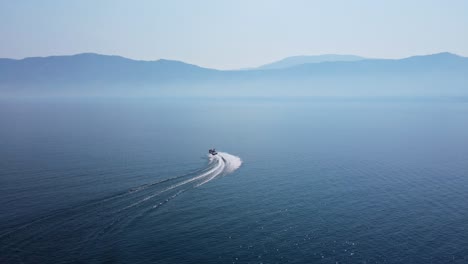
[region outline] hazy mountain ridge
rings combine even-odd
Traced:
[[[449,53],[444,53],[393,60],[385,59],[368,59],[353,61],[343,61],[300,64],[282,69],[262,69],[226,71],[204,68],[178,61],[165,60],[149,61],[137,61],[118,56],[112,56],[86,53],[77,55],[27,58],[22,60],[0,59],[0,94],[13,94],[18,93],[30,95],[41,94],[127,94],[175,95],[187,96],[194,95],[278,96],[327,95],[398,95],[402,94],[419,95],[468,95],[468,58]]]
[[[282,69],[309,63],[335,62],[342,61],[355,61],[367,59],[359,56],[351,55],[323,54],[325,55],[315,55],[293,56],[289,57],[267,64],[261,66],[256,69]]]
[[[0,60],[0,81],[4,80],[17,81],[19,82],[52,80],[73,81],[84,81],[86,82],[95,80],[108,81],[137,81],[142,79],[151,80],[163,80],[169,77],[183,76],[187,76],[215,70],[206,69],[190,64],[178,61],[163,60],[151,61],[141,61],[133,60],[118,56],[101,55],[89,53],[66,56],[36,57],[19,60],[4,59]]]
[[[290,72],[301,72],[306,71],[310,73],[356,73],[367,74],[376,72],[385,73],[402,73],[425,72],[436,70],[441,71],[448,71],[467,70],[468,58],[449,53],[439,53],[437,54],[422,56],[415,56],[402,59],[368,59],[356,61],[346,61],[328,62],[304,64],[284,69],[281,71]]]

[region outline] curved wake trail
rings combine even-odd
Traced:
[[[58,254],[62,251],[67,254],[65,258],[70,258],[70,248],[75,249],[76,254],[81,255],[89,247],[95,246],[101,239],[108,238],[123,231],[129,225],[183,193],[203,185],[217,178],[233,172],[241,166],[242,162],[239,157],[220,151],[216,156],[210,156],[207,167],[199,171],[176,177],[170,178],[156,182],[139,186],[122,193],[59,211],[39,218],[0,235],[0,261],[13,262],[29,261],[23,257],[23,252],[34,255],[46,254],[52,250]],[[58,244],[62,245],[61,249],[55,248]]]

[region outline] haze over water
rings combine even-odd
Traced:
[[[468,100],[439,99],[385,100],[355,98],[351,100],[283,99],[185,99],[172,100],[150,99],[34,99],[2,100],[0,104],[0,143],[0,199],[3,203],[0,218],[0,260],[4,263],[340,263],[466,263],[468,259],[467,206],[468,162],[468,122]],[[213,147],[224,153],[228,161],[208,159],[207,150]],[[229,160],[236,169],[227,171]]]

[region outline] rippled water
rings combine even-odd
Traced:
[[[98,99],[88,100],[1,100],[0,105],[0,238],[0,263],[343,263],[467,263],[468,256],[468,102],[444,100],[375,101],[371,100],[228,100],[224,99],[176,100]],[[206,153],[212,146],[223,152],[210,160]]]

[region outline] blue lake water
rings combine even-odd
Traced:
[[[427,100],[211,99],[12,99],[0,101],[0,263],[468,263],[468,100]],[[207,152],[212,146],[223,152],[219,158],[209,158]]]

